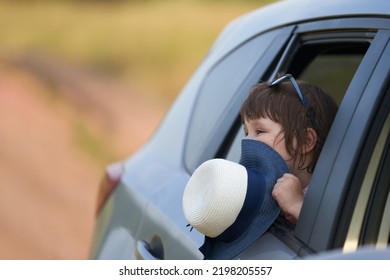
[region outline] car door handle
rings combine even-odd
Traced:
[[[160,260],[164,259],[164,251],[161,239],[158,235],[154,235],[149,244],[148,242],[147,242],[143,240],[139,240],[136,242],[135,255],[138,260]]]

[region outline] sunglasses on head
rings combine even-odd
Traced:
[[[291,74],[286,74],[278,78],[269,84],[270,88],[281,83],[286,80],[289,80],[293,86],[301,102],[306,109],[309,115],[311,124],[314,128],[315,122],[315,113],[311,106],[309,106],[309,103],[306,97],[301,90],[298,84],[294,78]]]

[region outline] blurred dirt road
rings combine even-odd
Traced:
[[[108,160],[118,160],[126,158],[146,141],[161,119],[165,109],[150,104],[142,99],[130,96],[125,90],[103,81],[65,67],[58,67],[51,61],[29,57],[12,63],[0,61],[0,259],[84,259],[88,257],[94,223],[95,204],[98,184]]]

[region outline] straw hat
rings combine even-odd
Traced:
[[[183,196],[183,208],[185,216],[191,226],[205,235],[205,241],[200,249],[206,259],[231,259],[245,249],[263,234],[270,226],[280,213],[280,208],[272,196],[272,190],[276,180],[288,172],[288,168],[282,157],[274,150],[266,144],[254,140],[244,139],[242,143],[242,150],[240,164],[223,159],[212,159],[205,162],[197,168],[187,183]]]

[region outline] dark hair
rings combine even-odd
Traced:
[[[303,105],[290,81],[287,80],[271,87],[267,82],[260,82],[252,87],[247,98],[242,105],[240,112],[243,124],[246,120],[252,120],[260,118],[268,118],[282,125],[287,150],[296,161],[299,154],[299,147],[302,147],[305,143],[307,128],[312,127],[316,132],[318,137],[312,159],[308,166],[303,166],[305,158],[300,157],[299,167],[312,173],[314,169],[319,156],[337,111],[338,107],[334,100],[320,88],[316,86],[303,81],[297,80],[299,87],[308,100],[309,104],[313,111],[315,116],[314,123],[311,122],[307,109]],[[296,141],[297,151],[294,147],[294,141]]]

